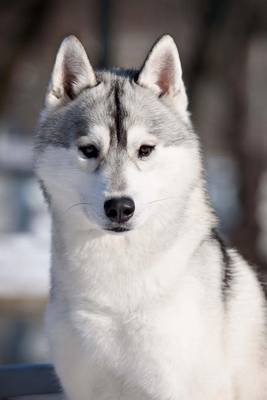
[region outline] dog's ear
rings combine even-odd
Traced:
[[[144,87],[150,88],[152,90],[160,96],[169,96],[173,97],[180,109],[186,111],[188,102],[182,77],[182,72],[180,60],[177,48],[173,38],[169,35],[164,35],[158,40],[152,48],[145,61],[138,76],[137,83]]]
[[[70,36],[65,38],[60,47],[57,54],[56,59],[46,97],[46,107],[51,108],[57,107],[66,104],[77,96],[85,87],[94,87],[97,83],[95,74],[82,45],[78,39],[74,36]]]

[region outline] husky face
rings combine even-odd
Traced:
[[[198,144],[191,127],[187,111],[187,101],[181,74],[181,68],[177,49],[171,37],[165,35],[154,46],[140,71],[113,70],[104,72],[94,72],[90,64],[83,48],[76,38],[72,37],[65,39],[58,52],[46,100],[46,106],[41,118],[36,141],[36,168],[39,179],[53,211],[58,217],[67,218],[80,229],[91,229],[104,230],[118,233],[139,228],[146,224],[153,224],[156,219],[163,228],[179,217],[185,208],[187,197],[201,175]]]

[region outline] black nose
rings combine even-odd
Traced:
[[[113,222],[122,223],[126,222],[131,218],[134,213],[135,209],[135,205],[133,200],[131,198],[127,197],[121,197],[119,198],[112,198],[106,201],[105,200],[104,207],[105,213],[108,218]]]

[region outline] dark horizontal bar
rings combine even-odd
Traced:
[[[1,399],[7,396],[19,396],[28,395],[60,393],[61,389],[57,378],[55,374],[53,366],[49,364],[17,364],[12,365],[4,365],[0,366],[0,399]]]

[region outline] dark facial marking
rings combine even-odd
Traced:
[[[227,298],[227,294],[228,295],[231,288],[232,279],[233,279],[231,259],[228,252],[227,247],[224,241],[216,229],[212,229],[212,238],[217,241],[218,244],[222,255],[223,266],[222,283],[222,293],[224,302],[226,302]]]
[[[257,271],[257,270],[253,272],[256,272],[257,277],[259,282],[260,282],[261,288],[264,295],[266,302],[267,300],[267,284],[266,273],[265,273],[262,271]],[[267,314],[266,317],[267,319]]]
[[[38,179],[40,188],[46,201],[49,207],[51,204],[51,198],[47,190],[46,189],[45,185],[43,181],[44,180]]]
[[[122,85],[119,81],[115,81],[114,90],[114,102],[115,106],[114,115],[114,126],[116,134],[117,140],[118,145],[121,147],[126,148],[127,144],[127,135],[126,131],[124,127],[124,120],[127,115],[126,111],[121,102],[121,97],[123,93],[123,90]]]

